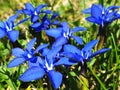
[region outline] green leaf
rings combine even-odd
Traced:
[[[71,76],[75,77],[76,76],[77,76],[75,72],[71,71],[72,72],[69,72]]]

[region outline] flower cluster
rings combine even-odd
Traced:
[[[120,6],[110,6],[107,8],[106,8],[103,6],[99,4],[99,5],[92,4],[94,5],[90,6],[92,7],[84,10],[83,9],[83,13],[92,15],[86,18],[86,20],[90,22],[92,22],[96,24],[103,26],[102,27],[109,24],[115,20],[119,19],[120,17],[120,12],[119,14],[118,10],[120,7]]]
[[[15,30],[14,28],[20,24],[24,22],[30,21],[32,24],[29,26],[31,27],[33,31],[37,33],[42,31],[43,30],[49,38],[50,40],[52,37],[53,41],[52,44],[41,44],[36,47],[36,40],[39,38],[35,37],[29,41],[25,49],[24,49],[17,47],[12,49],[12,55],[16,57],[12,60],[10,62],[8,65],[9,68],[15,67],[26,62],[27,60],[28,68],[22,75],[21,75],[19,79],[25,82],[27,82],[38,79],[43,78],[44,75],[47,75],[54,88],[57,89],[59,88],[62,82],[63,77],[62,73],[58,70],[56,70],[56,67],[62,65],[67,66],[67,67],[75,64],[82,63],[83,66],[85,62],[92,60],[91,59],[91,58],[99,54],[105,53],[107,51],[111,49],[107,48],[104,48],[99,50],[95,52],[92,52],[93,47],[100,41],[96,40],[93,40],[87,43],[81,50],[74,45],[71,44],[70,41],[71,38],[76,41],[79,45],[83,44],[83,41],[81,37],[75,36],[74,32],[75,33],[79,31],[84,31],[87,29],[79,26],[72,29],[70,27],[67,22],[61,22],[55,19],[60,14],[54,13],[50,10],[43,10],[45,9],[43,8],[48,6],[45,4],[40,5],[35,8],[32,4],[28,3],[25,4],[25,9],[18,10],[16,15],[10,17],[7,21],[3,22],[0,22],[0,38],[4,37],[6,34],[12,42],[15,42],[18,38],[19,34],[19,30]],[[100,5],[92,5],[92,9],[91,7],[83,12],[91,14],[91,16],[87,18],[87,20],[101,25],[106,25],[104,24],[110,23],[114,20],[119,18],[120,16],[115,9],[116,9],[120,8],[116,6],[112,6],[107,9],[106,9]],[[21,14],[24,14],[28,17],[15,24],[14,25],[16,18]],[[113,10],[113,12],[109,11]]]

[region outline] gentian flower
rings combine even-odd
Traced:
[[[64,46],[64,55],[70,58],[70,60],[72,60],[76,62],[80,62],[80,63],[84,64],[84,62],[90,61],[90,59],[99,54],[105,53],[107,51],[111,49],[107,48],[104,48],[97,51],[93,53],[92,50],[92,49],[98,42],[98,40],[95,40],[91,41],[82,48],[82,50],[80,50],[76,47],[72,45],[69,44]]]
[[[35,41],[36,43],[36,38],[35,38],[31,40],[27,45],[25,50],[23,50],[20,48],[16,48],[12,49],[12,54],[16,57],[11,61],[10,62],[8,65],[9,68],[17,66],[23,63],[28,60],[28,65],[31,66],[31,62],[33,66],[37,61],[38,57],[39,56],[34,55],[38,52],[40,51],[38,50],[41,50],[46,47],[48,46],[48,44],[44,44],[39,46],[38,47],[36,50],[33,48]]]
[[[34,7],[32,4],[28,3],[25,4],[25,9],[19,10],[18,9],[18,13],[23,13],[30,16],[31,20],[31,22],[36,22],[39,18],[39,14],[42,13],[52,13],[50,12],[52,11],[48,10],[41,11],[41,10],[48,5],[44,4],[40,5],[35,8]]]
[[[17,39],[19,35],[19,31],[14,30],[15,26],[17,26],[18,24],[15,25],[14,22],[18,16],[18,14],[17,14],[15,15],[14,15],[10,17],[9,18],[8,20],[4,22],[0,22],[0,38],[3,38],[4,36],[8,36],[9,39],[13,42],[15,42]]]
[[[51,17],[49,18],[48,19],[48,14],[45,14],[44,17],[43,17],[41,22],[37,22],[32,24],[31,27],[34,28],[35,31],[38,32],[42,30],[46,30],[51,28],[49,27],[53,25],[58,25],[59,23],[60,22],[54,19],[60,14],[56,13],[53,13]]]
[[[120,12],[119,14],[118,10],[120,7],[120,6],[110,6],[107,8],[106,8],[103,6],[99,4],[99,5],[92,4],[91,8],[90,8],[83,10],[83,13],[92,15],[86,18],[86,20],[90,22],[92,22],[96,24],[103,26],[102,27],[109,24],[115,20],[119,19],[120,17]]]
[[[62,77],[63,77],[61,73],[55,70],[55,66],[61,65],[62,64],[71,65],[74,63],[70,63],[68,59],[64,57],[58,60],[56,57],[59,52],[60,51],[62,47],[60,46],[55,48],[51,50],[50,49],[47,53],[46,51],[45,57],[39,57],[39,60],[36,64],[36,66],[33,66],[29,68],[29,69],[25,71],[26,72],[22,74],[19,79],[25,82],[28,82],[32,80],[36,80],[43,77],[46,73],[51,82],[53,87],[56,89],[58,89],[62,82]]]
[[[66,44],[70,38],[76,39],[75,40],[77,43],[82,44],[83,42],[82,43],[82,38],[81,38],[78,36],[74,36],[74,33],[79,31],[83,31],[87,29],[86,28],[80,27],[76,27],[71,30],[70,31],[70,27],[69,27],[67,22],[62,22],[60,26],[57,28],[52,28],[48,30],[46,30],[47,35],[54,37],[56,40],[54,44],[53,43],[53,47],[55,47],[61,45]]]

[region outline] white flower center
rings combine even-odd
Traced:
[[[118,11],[118,14],[120,14],[120,11]]]
[[[65,38],[69,39],[70,33],[68,32],[64,32],[63,35]]]
[[[27,53],[28,58],[32,58],[32,55],[28,53],[28,55]]]
[[[7,26],[9,25],[6,25],[7,32],[12,31],[12,23],[10,23],[10,27]]]
[[[38,15],[36,11],[35,10],[34,15]]]
[[[103,9],[102,11],[102,15],[106,14],[105,13]]]
[[[50,66],[46,60],[45,61],[45,65],[48,71],[53,70],[53,64],[50,64]]]
[[[109,13],[113,12],[111,11],[113,10],[109,10]]]
[[[83,54],[81,54],[84,59],[88,59],[90,53],[85,51],[81,52]]]

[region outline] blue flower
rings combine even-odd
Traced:
[[[43,17],[41,22],[36,22],[31,25],[32,29],[33,27],[35,31],[38,32],[42,30],[46,30],[50,28],[50,26],[54,25],[58,25],[59,23],[59,21],[55,20],[54,20],[58,15],[58,13],[53,13],[51,17],[49,18],[48,19],[48,14],[45,14],[44,17]]]
[[[3,38],[4,36],[8,36],[9,39],[13,42],[15,42],[17,39],[19,35],[19,31],[14,30],[14,29],[17,24],[15,26],[14,22],[18,16],[18,14],[15,15],[10,17],[7,21],[3,22],[0,22],[0,38]]]
[[[55,70],[55,66],[66,64],[64,65],[71,65],[74,63],[69,62],[69,59],[64,57],[63,57],[58,60],[58,58],[56,58],[58,53],[59,53],[62,47],[60,46],[58,47],[57,47],[51,50],[47,50],[46,54],[45,55],[44,53],[45,57],[39,57],[39,59],[35,66],[30,67],[29,69],[25,71],[26,72],[22,74],[19,79],[25,82],[28,82],[32,80],[36,80],[42,78],[46,73],[51,82],[53,87],[56,89],[59,88],[60,84],[61,86],[62,81],[62,77],[63,77],[61,73]]]
[[[12,53],[15,57],[13,60],[12,59],[8,65],[9,68],[17,66],[23,63],[28,60],[28,63],[29,67],[32,66],[34,66],[34,64],[37,65],[35,64],[38,60],[38,56],[35,55],[35,54],[44,48],[48,46],[48,44],[44,44],[39,46],[38,47],[35,51],[34,46],[33,48],[35,41],[36,43],[36,38],[35,38],[31,40],[27,45],[25,50],[23,50],[20,48],[16,48],[12,49]]]
[[[70,44],[64,46],[64,52],[65,56],[69,57],[71,61],[72,60],[76,62],[82,62],[80,63],[84,64],[84,62],[90,61],[90,59],[99,54],[105,53],[107,51],[111,49],[107,48],[104,48],[97,51],[93,53],[92,50],[92,49],[98,42],[98,40],[95,40],[91,41],[87,44],[84,46],[85,47],[81,49],[83,50],[80,50],[76,47],[72,45],[68,45]]]
[[[83,31],[87,29],[86,28],[80,27],[76,27],[71,30],[70,31],[70,27],[69,27],[67,22],[62,22],[60,26],[57,28],[52,28],[48,30],[46,30],[47,35],[48,35],[55,38],[56,40],[54,44],[53,43],[53,47],[55,47],[61,45],[66,44],[70,38],[76,39],[75,40],[76,42],[80,44],[84,43],[82,42],[82,38],[81,38],[78,36],[74,36],[74,33],[79,31]]]
[[[36,22],[39,18],[39,14],[42,13],[52,13],[50,12],[52,11],[48,10],[41,11],[43,8],[47,6],[46,4],[42,4],[38,6],[35,8],[34,7],[32,4],[28,3],[25,4],[25,9],[19,10],[18,11],[19,13],[23,13],[30,16],[31,18],[31,22]]]
[[[118,12],[118,8],[119,10],[120,6],[110,6],[107,8],[106,8],[103,6],[99,4],[99,5],[92,4],[94,5],[90,6],[92,7],[84,10],[83,9],[83,13],[92,15],[86,18],[86,20],[90,22],[92,22],[96,24],[103,26],[102,27],[109,24],[115,20],[116,20],[120,18],[120,14]]]

